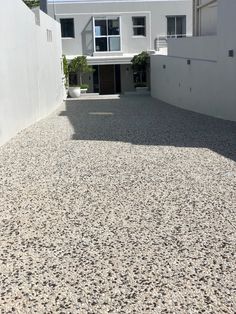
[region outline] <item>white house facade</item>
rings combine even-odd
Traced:
[[[193,0],[193,13],[194,37],[190,38],[168,39],[168,56],[158,55],[151,56],[151,90],[152,96],[174,105],[194,111],[221,118],[236,121],[236,42],[235,38],[236,22],[236,0]]]
[[[134,82],[137,78],[134,77],[131,67],[131,60],[133,56],[143,51],[147,51],[151,54],[155,52],[157,40],[160,36],[166,36],[183,37],[187,34],[192,34],[192,0],[169,0],[141,1],[137,0],[117,1],[88,1],[90,0],[64,2],[55,0],[48,3],[48,14],[55,18],[61,25],[63,54],[70,60],[77,56],[83,55],[87,56],[88,63],[94,67],[94,73],[87,75],[86,81],[89,85],[89,92],[96,92],[102,94],[106,94],[132,92],[134,89]],[[148,76],[145,78],[148,82]]]

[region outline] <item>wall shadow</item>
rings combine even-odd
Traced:
[[[74,129],[73,140],[117,141],[126,142],[138,145],[154,145],[184,147],[207,148],[216,152],[232,160],[236,161],[236,122],[232,122],[219,119],[192,112],[172,106],[149,97],[128,97],[124,96],[119,99],[68,100],[66,104],[66,111],[61,112],[60,115],[67,116]]]

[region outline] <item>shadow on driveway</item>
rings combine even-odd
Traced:
[[[67,116],[74,128],[73,140],[118,141],[131,143],[135,145],[145,145],[207,148],[214,151],[219,154],[236,161],[236,123],[214,118],[185,110],[172,106],[149,97],[125,96],[115,99],[68,100],[66,104],[66,111],[59,113],[63,116]]]

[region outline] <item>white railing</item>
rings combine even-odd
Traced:
[[[168,35],[164,34],[166,35],[160,35],[156,38],[154,43],[155,51],[158,51],[163,48],[167,48],[168,46],[168,39],[177,39],[181,38],[192,37],[192,34],[180,34]]]

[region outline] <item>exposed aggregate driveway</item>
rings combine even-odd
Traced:
[[[236,232],[236,123],[212,118],[173,107],[150,98],[141,96],[116,99],[68,100],[67,104],[56,112],[20,133],[0,149],[0,313],[62,313],[95,314],[118,313],[157,314],[236,313]]]

